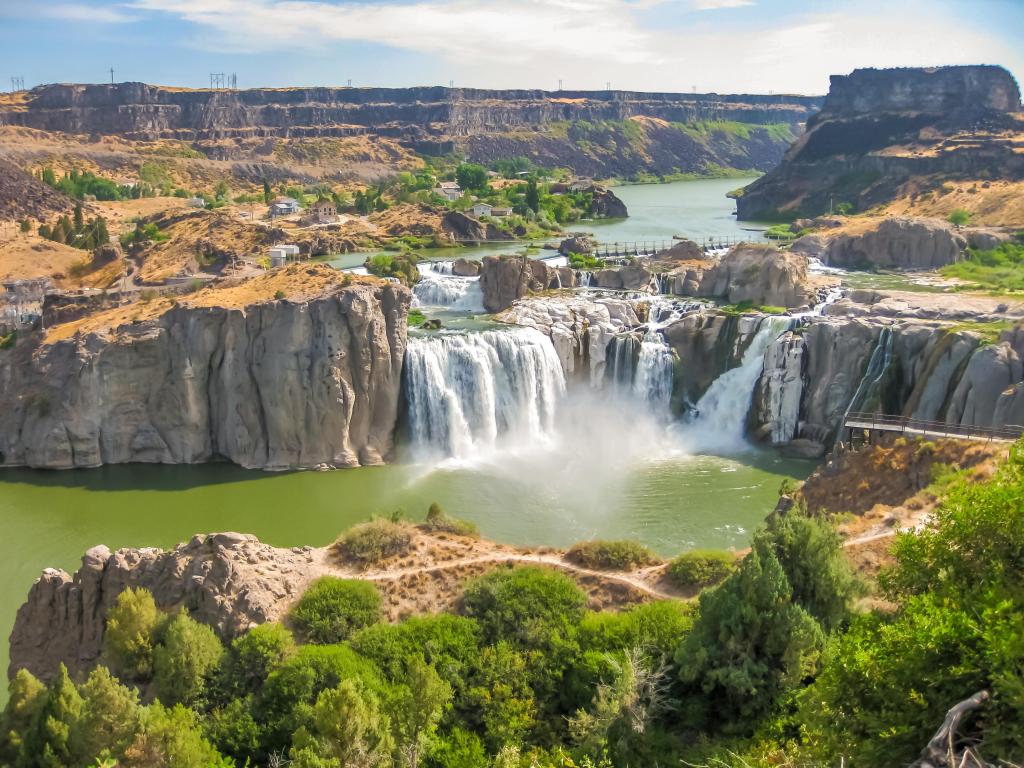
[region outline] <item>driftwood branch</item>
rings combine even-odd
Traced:
[[[914,763],[912,768],[988,768],[989,764],[979,757],[972,748],[966,747],[959,753],[956,748],[956,736],[961,720],[970,712],[982,706],[990,697],[989,692],[983,690],[953,706],[948,712],[941,726],[923,750],[919,759]]]

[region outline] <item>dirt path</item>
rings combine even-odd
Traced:
[[[636,575],[617,571],[600,571],[579,566],[558,555],[495,552],[461,559],[399,569],[359,571],[342,568],[325,562],[325,566],[335,575],[372,581],[394,581],[412,575],[436,572],[487,563],[527,563],[551,566],[580,575],[625,584],[657,599],[682,599],[680,595],[659,590]]]

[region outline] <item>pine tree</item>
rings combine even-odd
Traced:
[[[98,216],[95,220],[94,233],[94,248],[108,244],[110,240],[107,225],[105,220],[102,216]]]
[[[268,181],[265,178],[263,181],[263,197],[264,203],[269,204],[273,197],[271,187]]]
[[[66,667],[61,663],[57,677],[51,685],[25,736],[21,749],[19,764],[33,768],[56,768],[74,764],[70,750],[69,737],[81,714],[83,701],[73,682],[69,678]]]
[[[75,234],[80,234],[84,228],[84,220],[82,206],[80,202],[75,205],[73,216],[73,230]]]
[[[539,212],[539,191],[536,179],[532,177],[528,180],[525,196],[525,201],[527,206],[536,213]]]

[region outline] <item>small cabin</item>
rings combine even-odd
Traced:
[[[506,217],[511,216],[513,212],[511,207],[493,207],[489,215],[496,218]]]
[[[278,198],[271,202],[270,211],[271,216],[281,216],[297,214],[301,209],[299,202],[292,198]]]
[[[478,217],[483,216],[492,216],[493,206],[482,202],[478,202],[473,205],[471,210],[474,215]]]
[[[313,205],[308,208],[308,215],[310,219],[317,223],[330,223],[335,221],[337,216],[337,209],[335,203],[327,198],[321,197]]]
[[[433,189],[434,193],[445,198],[450,201],[455,201],[462,197],[463,192],[458,182],[452,181],[442,181]]]

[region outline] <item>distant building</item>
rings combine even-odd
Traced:
[[[205,200],[200,197],[190,197],[186,202],[189,207],[198,208],[205,208],[206,204]]]
[[[508,207],[493,207],[489,215],[496,218],[500,217],[504,217],[511,216],[513,212],[512,208]]]
[[[493,206],[486,203],[478,202],[472,206],[472,213],[476,216],[492,216]]]
[[[270,207],[270,216],[282,216],[296,214],[300,212],[301,206],[298,201],[292,198],[283,197],[273,200]]]
[[[434,192],[450,201],[455,201],[462,197],[463,192],[458,182],[452,181],[442,181],[434,188]]]
[[[270,265],[272,269],[283,266],[289,261],[298,258],[300,252],[298,246],[293,244],[284,244],[269,248]]]
[[[594,185],[593,179],[580,178],[572,181],[569,185],[569,190],[573,192],[578,192],[585,191],[592,188]]]
[[[307,217],[311,222],[324,224],[334,222],[337,217],[337,209],[335,203],[327,198],[321,197],[311,206],[307,209],[308,215]]]

